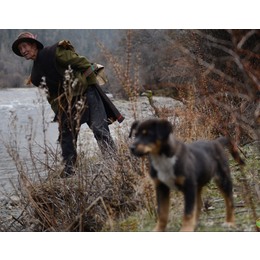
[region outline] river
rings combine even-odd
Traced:
[[[53,119],[54,115],[46,99],[40,91],[36,88],[16,88],[14,89],[0,89],[0,117],[1,123],[0,132],[0,136],[6,144],[13,147],[17,144],[13,143],[16,139],[19,152],[19,154],[22,160],[26,160],[26,156],[28,156],[28,136],[32,127],[32,131],[35,135],[34,139],[40,144],[43,144],[44,140],[42,118],[42,111],[44,111],[45,122],[49,123],[46,131],[46,140],[54,145],[58,135],[57,123],[50,123]],[[0,190],[10,190],[12,186],[11,182],[16,183],[17,179],[18,171],[16,170],[16,166],[13,159],[9,155],[5,146],[0,139]],[[16,115],[17,119],[13,120]]]

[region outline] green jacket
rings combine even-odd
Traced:
[[[91,63],[83,56],[79,56],[75,53],[71,51],[66,49],[62,46],[57,46],[56,53],[56,67],[59,72],[63,76],[66,69],[67,71],[69,64],[73,70],[75,77],[79,80],[73,92],[73,96],[85,91],[88,85],[91,85],[96,83],[95,73],[91,74],[87,79],[83,73],[91,66]]]
[[[52,110],[57,114],[59,104],[53,101],[64,92],[62,85],[64,80],[63,77],[66,69],[67,71],[69,64],[73,70],[74,76],[78,78],[78,82],[72,91],[72,96],[75,96],[83,94],[89,85],[95,85],[96,90],[97,89],[102,100],[108,117],[112,122],[116,120],[121,123],[124,119],[124,118],[113,104],[99,86],[96,82],[95,72],[86,78],[84,72],[92,65],[84,56],[80,56],[76,53],[74,48],[69,41],[62,41],[52,45],[44,48],[38,51],[37,58],[33,65],[31,73],[31,82],[36,86],[40,86],[42,81],[42,77],[46,77],[46,84],[49,90],[49,94],[48,101],[51,105]]]
[[[63,76],[66,69],[67,71],[69,64],[73,70],[74,76],[78,78],[78,82],[72,91],[72,96],[80,95],[86,90],[88,85],[96,84],[96,80],[94,72],[87,79],[83,73],[91,66],[91,64],[86,57],[80,56],[75,52],[73,47],[69,41],[62,41],[50,46],[48,46],[43,49],[38,51],[37,57],[32,69],[31,76],[32,83],[36,86],[39,86],[41,83],[43,75],[46,79],[46,83],[49,90],[49,94],[48,101],[51,105],[54,112],[57,113],[58,108],[58,104],[53,101],[64,92],[64,89],[61,87],[63,82]]]

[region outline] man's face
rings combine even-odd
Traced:
[[[38,50],[36,44],[34,43],[23,42],[18,45],[18,48],[23,57],[25,57],[27,60],[31,59],[35,61],[36,59]]]

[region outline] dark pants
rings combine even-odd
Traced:
[[[106,112],[103,103],[99,94],[95,87],[86,90],[87,98],[87,103],[89,115],[86,117],[88,121],[85,121],[93,132],[102,153],[104,154],[105,150],[110,147],[114,149],[115,148],[114,143],[109,131]],[[70,168],[74,167],[76,162],[77,156],[76,148],[77,140],[76,123],[74,122],[73,126],[67,123],[62,125],[61,139],[60,140],[61,142],[62,154],[65,165],[65,167]],[[84,114],[82,116],[84,119]]]

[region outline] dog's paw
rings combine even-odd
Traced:
[[[165,232],[166,230],[166,229],[161,227],[157,225],[153,230],[153,232]]]
[[[182,227],[180,231],[181,232],[193,232],[194,230],[194,228],[192,227]]]
[[[152,230],[154,231],[152,232],[165,232],[165,230],[160,229],[156,228]]]

